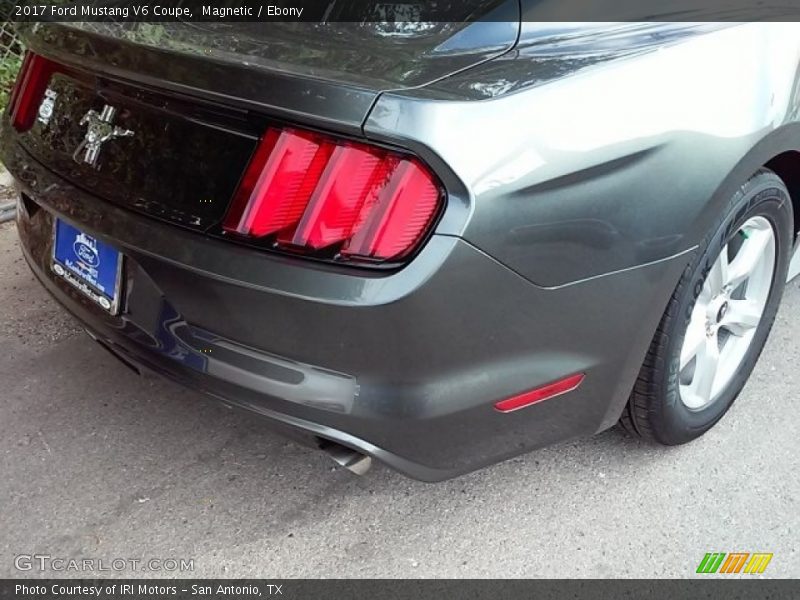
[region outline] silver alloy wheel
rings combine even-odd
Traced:
[[[699,410],[713,403],[725,389],[737,371],[749,349],[764,311],[771,290],[775,268],[776,238],[772,225],[765,217],[757,216],[746,221],[724,247],[708,274],[693,310],[681,351],[679,371],[680,395],[683,404],[690,409]]]

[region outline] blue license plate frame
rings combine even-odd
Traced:
[[[123,254],[111,245],[56,217],[53,228],[53,247],[51,268],[55,275],[78,290],[108,313],[115,315],[119,312],[123,259]]]

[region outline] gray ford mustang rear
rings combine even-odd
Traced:
[[[525,22],[525,1],[509,0],[483,20],[396,27],[375,23],[94,25],[40,24],[24,28],[29,54],[2,124],[2,159],[19,184],[18,225],[23,253],[41,283],[82,323],[93,338],[131,367],[160,373],[236,406],[255,412],[287,433],[317,445],[354,471],[363,471],[371,456],[412,477],[430,481],[445,479],[544,445],[602,431],[620,422],[632,433],[663,444],[687,443],[712,427],[727,411],[745,383],[769,333],[789,271],[800,212],[800,27],[795,24],[634,23],[577,24]]]

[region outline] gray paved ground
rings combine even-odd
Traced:
[[[223,408],[173,384],[136,377],[88,340],[34,281],[20,257],[12,226],[0,228],[0,577],[24,575],[13,568],[15,555],[40,553],[69,558],[194,558],[196,576],[539,577],[690,576],[706,551],[764,551],[776,554],[766,575],[800,577],[800,434],[800,284],[791,284],[774,333],[751,382],[727,418],[709,436],[686,447],[659,450],[629,439],[614,429],[592,439],[540,451],[444,484],[426,486],[377,466],[364,479],[331,468],[326,457],[286,442],[263,429],[255,418]]]

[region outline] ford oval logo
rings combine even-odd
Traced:
[[[92,267],[97,267],[100,261],[97,253],[95,249],[85,243],[81,240],[77,240],[73,245],[73,249],[76,255],[86,264]]]

